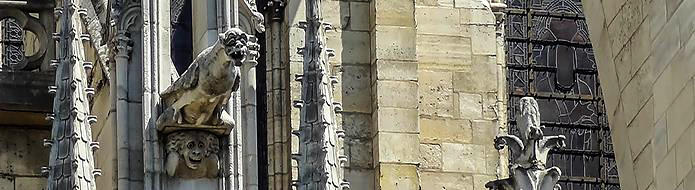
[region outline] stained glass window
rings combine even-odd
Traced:
[[[517,134],[515,119],[518,108],[519,98],[526,96],[535,97],[538,101],[544,133],[548,135],[566,135],[566,148],[551,151],[548,162],[549,165],[561,167],[562,173],[560,184],[563,190],[619,190],[618,174],[607,121],[597,69],[580,0],[507,0],[506,33],[507,68],[509,100],[509,124],[511,133]]]

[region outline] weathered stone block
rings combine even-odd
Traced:
[[[486,163],[485,146],[482,145],[468,144],[442,143],[443,161],[443,165],[442,169],[447,172],[458,172],[477,173],[481,174],[486,172]]]
[[[377,117],[378,125],[378,131],[381,132],[411,133],[417,133],[421,130],[418,124],[418,110],[414,109],[390,108],[379,108],[375,113]]]
[[[420,110],[421,114],[425,115],[442,116],[447,117],[445,116],[451,117],[454,109],[452,74],[451,72],[436,72],[420,70],[418,71],[419,89],[418,88],[419,94]]]
[[[471,39],[465,37],[455,36],[427,35],[423,34],[417,36],[417,46],[422,48],[417,48],[418,63],[423,64],[434,65],[428,67],[436,67],[434,68],[444,67],[444,69],[455,70],[459,70],[466,65],[470,64],[472,59],[471,55]]]
[[[326,34],[327,40],[326,39],[327,47],[335,50],[335,54],[336,56],[329,59],[330,63],[341,63],[364,64],[370,64],[370,37],[368,32],[356,31],[346,31],[344,30],[340,32],[329,32]]]
[[[381,162],[398,163],[404,163],[415,164],[419,162],[419,148],[414,148],[419,146],[420,142],[417,134],[390,133],[388,132],[381,132],[377,134],[377,139],[373,140],[378,144],[374,148],[378,148],[377,154],[375,157],[375,161]]]
[[[459,97],[458,102],[459,100],[459,105],[460,117],[463,119],[478,119],[482,118],[482,99],[481,95],[477,94],[459,93],[458,95]]]
[[[353,189],[374,189],[375,187],[375,181],[374,183],[375,177],[375,172],[372,168],[372,170],[358,169],[348,168],[350,169],[346,169],[346,178],[350,183],[350,188]]]
[[[373,72],[376,77],[372,76],[372,80],[393,80],[416,81],[417,79],[417,74],[418,66],[417,62],[413,61],[397,61],[381,60],[377,60],[375,64],[376,64],[376,68]]]
[[[386,107],[418,109],[417,90],[418,86],[416,82],[396,81],[376,81],[376,91],[377,105],[379,108]]]
[[[462,24],[467,24],[486,25],[491,25],[495,24],[496,20],[495,16],[491,10],[487,9],[461,9],[461,12],[466,11],[470,11],[470,21],[468,22],[462,22]],[[463,26],[466,27],[471,27],[469,26]]]
[[[670,151],[664,159],[660,163],[656,168],[655,179],[656,189],[675,189],[677,186],[677,178],[676,174],[677,168],[676,169],[675,151]],[[660,161],[654,160],[658,163]]]
[[[421,185],[422,189],[437,190],[471,190],[475,189],[474,186],[473,177],[469,175],[465,174],[457,173],[449,173],[427,172],[421,172]]]
[[[350,2],[350,27],[349,25],[350,30],[368,31],[370,28],[369,21],[370,11],[369,7],[370,7],[369,3],[363,2]]]
[[[484,25],[470,25],[470,30],[472,42],[472,53],[475,55],[496,55],[497,46],[496,39],[495,35],[496,35],[494,26]]]
[[[454,0],[454,6],[457,8],[469,8],[482,9],[487,8],[486,3],[487,5],[487,0]]]
[[[12,178],[8,178],[2,177],[4,178],[0,178],[0,190],[14,190],[14,180]]]
[[[651,146],[647,146],[644,151],[643,151],[636,157],[634,166],[635,176],[637,183],[637,187],[640,189],[646,189],[653,181],[654,167],[654,161],[652,157],[652,150]]]
[[[670,106],[667,111],[667,116],[668,148],[670,149],[674,146],[677,141],[683,134],[691,123],[695,117],[695,111],[693,108],[695,105],[694,99],[695,95],[693,85],[690,85],[683,89],[683,90],[674,101],[675,103]]]
[[[44,189],[46,186],[46,179],[37,177],[17,177],[19,178],[15,178],[14,189],[19,190],[35,190]]]
[[[340,74],[342,78],[340,88],[342,91],[342,102],[344,111],[371,113],[372,107],[371,108],[372,103],[371,96],[372,98],[370,79],[370,69],[369,65],[343,65]]]
[[[628,137],[630,144],[631,152],[634,154],[630,156],[634,159],[638,155],[651,140],[653,138],[654,132],[653,106],[653,101],[649,101],[630,124],[628,126]]]
[[[471,127],[471,123],[467,120],[441,120],[424,118],[420,118],[421,125],[420,138],[422,142],[433,143],[449,142],[452,143],[471,143],[471,139],[473,138],[473,135]],[[490,143],[488,139],[488,146]]]
[[[415,28],[411,27],[391,26],[385,26],[377,25],[372,33],[374,42],[373,47],[380,47],[375,49],[375,54],[373,58],[377,59],[400,60],[416,60],[416,33]]]
[[[442,153],[441,146],[438,144],[420,144],[420,150],[419,154],[420,158],[420,168],[423,169],[437,169],[441,168],[442,164]],[[425,180],[424,177],[423,180]]]
[[[497,122],[498,121],[478,120],[473,120],[475,121],[471,121],[472,125],[472,144],[488,145],[492,144],[493,140],[497,134],[498,129]]]
[[[373,1],[376,13],[375,16],[375,24],[378,25],[404,26],[409,27],[415,27],[415,20],[414,15],[415,5],[414,0],[381,0],[379,1]]]
[[[473,189],[479,190],[478,189],[482,190],[487,188],[485,186],[486,183],[497,179],[494,175],[473,175]]]
[[[420,34],[447,35],[457,36],[461,34],[460,31],[460,17],[458,9],[442,7],[417,7],[415,10],[415,17],[417,24],[417,33]]]
[[[333,26],[342,30],[347,29],[349,23],[351,18],[350,11],[350,3],[346,1],[322,1],[321,6],[322,16],[325,22],[331,23]]]
[[[345,149],[348,155],[349,161],[349,168],[373,168],[373,158],[372,149],[373,149],[372,145],[371,140],[355,139],[346,139],[344,145],[345,143]]]
[[[671,68],[669,63],[666,67],[663,72],[656,80],[653,86],[654,111],[655,119],[663,114],[664,114],[678,93],[671,93],[672,79],[670,75]]]
[[[477,93],[486,92],[493,92],[498,90],[497,85],[498,65],[482,60],[486,60],[487,56],[482,57],[476,57],[476,60],[481,61],[472,63],[469,69],[453,73],[453,83],[454,91],[459,92]]]
[[[675,146],[675,150],[676,170],[677,183],[678,182],[682,181],[691,170],[692,170],[693,166],[692,162],[691,155],[693,151],[692,142],[691,136],[687,135],[683,135],[677,142]],[[692,134],[689,130],[687,134]]]
[[[375,189],[386,190],[415,190],[419,189],[419,182],[420,180],[417,172],[417,168],[415,165],[403,164],[387,164],[383,163],[378,166],[378,187]]]
[[[346,136],[352,138],[371,138],[373,130],[374,130],[371,125],[372,121],[371,114],[357,113],[348,112],[344,112],[341,114],[343,117],[342,127],[344,131],[345,129]]]
[[[668,150],[667,145],[668,147],[667,136],[666,122],[667,118],[664,115],[661,119],[657,120],[657,121],[654,126],[654,136],[651,144],[652,146],[653,153],[653,157],[655,165],[666,156]]]

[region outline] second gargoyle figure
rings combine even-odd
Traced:
[[[247,43],[248,37],[244,32],[236,28],[232,28],[221,35],[218,41],[212,46],[202,51],[178,80],[177,80],[161,94],[162,102],[164,106],[165,110],[159,117],[157,121],[157,126],[179,125],[183,124],[216,126],[225,125],[229,127],[234,127],[234,121],[231,115],[225,109],[232,92],[239,88],[239,72],[236,66],[240,66],[244,61],[247,55],[248,51]]]

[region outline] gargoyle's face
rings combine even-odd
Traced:
[[[203,160],[208,158],[211,154],[216,154],[219,149],[219,142],[217,137],[210,133],[199,131],[186,131],[182,132],[177,132],[170,135],[168,144],[169,154],[178,154],[183,159],[186,166],[194,170],[199,168],[203,162]]]
[[[189,140],[185,145],[186,147],[180,153],[181,155],[184,159],[186,166],[192,169],[196,169],[199,167],[203,160],[206,146],[205,143],[198,138],[196,138]]]
[[[224,47],[225,53],[233,59],[239,61],[243,61],[246,56],[248,51],[247,42],[248,38],[247,34],[237,28],[233,28],[225,32],[223,38]]]

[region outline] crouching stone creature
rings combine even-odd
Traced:
[[[232,91],[238,90],[239,84],[239,72],[236,66],[240,66],[244,61],[247,55],[248,51],[247,43],[248,37],[244,32],[237,28],[233,28],[222,34],[214,45],[202,51],[180,78],[176,81],[160,95],[165,109],[163,113],[157,118],[157,125],[160,130],[166,126],[179,125],[200,126],[204,125],[211,126],[219,126],[224,125],[230,128],[234,127],[234,121],[230,113],[225,109]]]
[[[212,133],[204,131],[178,131],[168,135],[166,145],[167,158],[165,166],[166,168],[166,173],[170,176],[174,176],[182,178],[214,178],[218,176],[220,168],[218,153],[219,151],[219,139]]]

